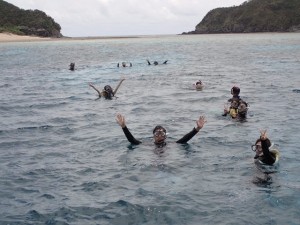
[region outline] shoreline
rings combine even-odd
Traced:
[[[13,42],[30,42],[49,41],[62,41],[81,40],[86,40],[105,39],[116,39],[135,38],[140,38],[143,36],[109,36],[85,37],[66,37],[58,38],[44,37],[32,36],[18,35],[10,33],[5,33],[7,32],[3,33],[0,33],[0,43]]]
[[[25,42],[42,41],[46,41],[53,40],[53,38],[45,38],[34,36],[23,36],[4,32],[6,33],[0,33],[0,43],[11,42]]]

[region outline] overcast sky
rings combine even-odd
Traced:
[[[61,25],[61,33],[65,36],[75,37],[84,36],[115,36],[138,35],[175,34],[195,30],[195,27],[209,11],[215,8],[223,7],[238,6],[247,0],[4,0],[22,9],[37,9],[43,11]]]

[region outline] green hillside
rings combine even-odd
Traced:
[[[2,0],[0,0],[0,32],[10,32],[15,34],[24,35],[31,35],[43,37],[62,37],[60,32],[61,28],[59,24],[55,22],[52,18],[48,16],[43,12],[39,10],[24,10]]]
[[[262,32],[289,32],[300,31],[300,0],[249,0],[239,6],[224,8],[219,8],[211,10],[196,27],[195,31],[193,31],[183,34],[193,34],[216,33],[239,33]]]

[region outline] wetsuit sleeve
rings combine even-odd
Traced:
[[[268,144],[267,143],[267,139],[265,140],[261,140],[262,149],[263,153],[263,163],[265,163],[269,165],[272,165],[275,161],[275,159],[271,154],[269,150]]]
[[[180,144],[186,143],[198,133],[198,132],[194,127],[193,130],[177,141],[175,142],[178,143],[182,143]]]
[[[136,140],[131,133],[127,127],[126,126],[123,128],[122,129],[128,141],[132,144],[133,144],[137,145],[141,143],[141,141]]]

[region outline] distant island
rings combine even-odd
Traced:
[[[195,31],[185,32],[181,34],[207,34],[230,33],[241,33],[264,32],[300,32],[300,0],[249,0],[238,6],[223,8],[217,8],[210,11],[196,27]]]
[[[6,32],[15,34],[20,35],[25,35],[43,37],[49,37],[58,38],[62,37],[60,25],[54,21],[51,17],[48,16],[43,12],[39,10],[24,10],[17,7],[7,2],[0,0],[0,33]]]

